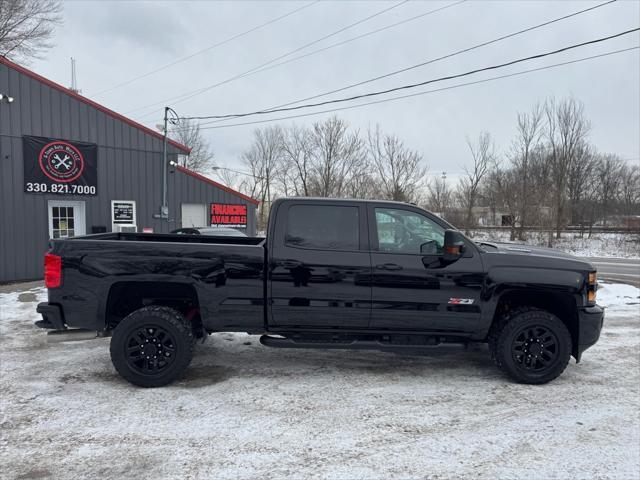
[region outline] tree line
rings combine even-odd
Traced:
[[[364,133],[350,127],[347,122],[336,117],[331,117],[325,121],[316,123],[307,128],[294,125],[290,127],[270,126],[255,130],[251,145],[242,155],[243,166],[249,175],[242,175],[223,169],[220,174],[222,181],[261,201],[258,213],[259,226],[264,226],[271,201],[280,196],[312,196],[338,198],[378,198],[415,203],[422,202],[427,180],[427,168],[420,153],[406,146],[402,140],[395,135],[384,132],[377,126]]]
[[[490,133],[482,132],[467,141],[469,153],[463,175],[454,183],[438,176],[427,177],[428,168],[422,154],[406,145],[397,135],[383,132],[378,125],[362,132],[335,116],[307,127],[274,125],[254,130],[251,143],[240,158],[247,176],[224,170],[218,171],[222,181],[261,201],[259,224],[264,226],[271,202],[279,196],[309,196],[389,199],[421,205],[468,231],[478,226],[478,209],[484,209],[507,218],[512,238],[524,239],[528,227],[545,227],[559,237],[566,225],[581,225],[588,228],[599,221],[606,225],[612,215],[640,215],[640,168],[637,163],[629,163],[614,154],[600,152],[588,141],[591,128],[582,103],[574,98],[550,99],[536,105],[528,112],[519,112],[516,117],[516,134],[509,146],[500,154]]]

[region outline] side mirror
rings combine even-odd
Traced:
[[[464,238],[460,232],[456,230],[446,230],[444,237],[444,244],[443,261],[451,262],[455,261],[461,257],[464,252],[465,243]]]
[[[437,255],[437,251],[438,247],[437,243],[435,240],[431,240],[420,245],[420,253],[424,255]]]

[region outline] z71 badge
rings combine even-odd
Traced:
[[[470,298],[450,298],[448,302],[448,304],[461,305],[470,305],[474,303],[474,299]]]

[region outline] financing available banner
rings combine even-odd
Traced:
[[[210,203],[210,226],[215,227],[223,227],[247,228],[247,206],[243,204],[230,204]]]
[[[46,193],[76,195],[97,195],[97,144],[31,136],[23,136],[24,191],[28,193]]]

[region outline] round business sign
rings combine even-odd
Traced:
[[[74,181],[82,175],[85,165],[83,156],[77,148],[67,142],[61,141],[55,141],[44,146],[40,152],[39,157],[39,165],[44,174],[53,181],[65,183]]]

